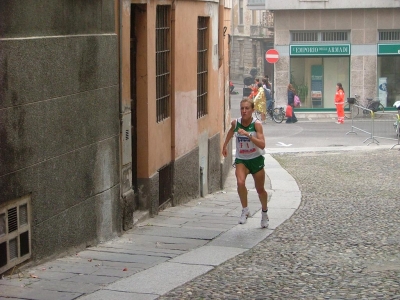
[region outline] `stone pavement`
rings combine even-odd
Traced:
[[[301,191],[301,204],[291,218],[276,229],[267,238],[251,249],[238,255],[209,272],[163,295],[158,299],[366,299],[400,299],[400,152],[365,147],[358,151],[339,151],[334,149],[329,152],[316,151],[274,154],[274,158],[294,177]],[[271,217],[275,213],[271,209]]]
[[[265,160],[267,173],[266,188],[270,195],[269,204],[270,225],[268,229],[260,229],[261,216],[259,200],[250,175],[247,186],[249,190],[249,206],[252,216],[245,225],[237,225],[241,207],[237,194],[234,170],[231,171],[224,190],[192,201],[182,206],[167,208],[154,218],[146,220],[117,239],[89,248],[74,255],[57,259],[29,269],[15,271],[12,276],[5,276],[0,282],[0,299],[97,299],[155,299],[164,294],[201,275],[211,271],[226,261],[251,249],[268,236],[281,224],[293,214],[300,204],[301,194],[295,181],[268,153]]]
[[[295,125],[299,133],[284,135],[285,125],[268,124],[266,132],[268,145],[266,157],[267,189],[270,195],[269,209],[270,225],[268,229],[260,229],[260,206],[252,181],[249,176],[249,206],[253,215],[244,226],[236,224],[241,210],[232,169],[224,190],[192,201],[182,206],[167,208],[154,218],[145,220],[119,238],[82,251],[74,255],[57,259],[29,269],[14,270],[14,275],[4,277],[0,282],[0,299],[123,299],[358,299],[400,299],[400,151],[388,150],[390,145],[354,146],[361,144],[348,136],[335,130],[336,125],[304,123],[299,122]],[[279,142],[294,143],[291,147],[275,146]],[[323,134],[314,136],[312,128]],[[299,142],[303,139],[308,141],[305,146]]]

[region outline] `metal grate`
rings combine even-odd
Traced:
[[[318,41],[318,33],[316,32],[292,32],[292,41],[295,42],[311,42]]]
[[[171,38],[170,23],[170,7],[168,6],[163,5],[157,6],[156,27],[156,108],[157,122],[164,120],[170,116],[170,43]]]
[[[18,257],[18,245],[17,238],[16,238],[9,240],[9,250],[10,260],[12,260]]]
[[[400,30],[394,30],[390,31],[380,31],[379,34],[379,41],[400,41]]]
[[[171,199],[172,195],[172,180],[173,176],[172,171],[172,163],[170,163],[159,170],[159,206],[160,206],[167,202]]]
[[[18,207],[13,207],[8,210],[8,233],[10,233],[16,231],[18,228],[17,208]]]
[[[1,214],[0,215],[0,237],[4,236],[6,233],[6,215],[7,214],[3,213]]]
[[[28,211],[27,204],[26,204],[19,206],[19,226],[26,225],[28,222]]]
[[[30,231],[30,196],[26,196],[0,206],[0,274],[20,263],[30,258],[31,254]]]
[[[344,32],[322,32],[322,41],[348,41],[348,32],[342,31]]]
[[[209,17],[198,17],[198,28],[197,61],[197,118],[201,118],[203,116],[207,114],[208,83],[208,26]]]
[[[291,32],[291,38],[292,42],[348,42],[349,40],[349,32],[347,31],[323,31],[319,32],[313,31],[297,31],[295,32]]]

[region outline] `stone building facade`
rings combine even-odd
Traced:
[[[132,227],[138,216],[151,216],[167,205],[178,205],[221,188],[231,165],[232,156],[222,159],[221,151],[226,131],[229,127],[229,66],[230,2],[218,1],[169,1],[83,0],[73,1],[54,0],[50,1],[1,1],[0,6],[0,274],[26,261],[38,262],[84,248],[112,238]]]
[[[249,0],[233,0],[232,17],[232,30],[231,41],[232,45],[231,54],[230,73],[233,80],[242,81],[245,76],[250,76],[254,69],[256,74],[259,78],[268,75],[271,79],[273,76],[273,65],[268,64],[265,60],[265,52],[269,49],[273,48],[273,37],[274,33],[273,28],[273,13],[259,7],[253,8]]]
[[[359,94],[362,102],[369,98],[379,99],[384,106],[391,107],[395,101],[400,99],[400,91],[398,87],[400,83],[400,25],[398,21],[400,17],[400,5],[398,1],[364,1],[357,3],[337,0],[311,1],[292,0],[288,1],[278,1],[266,0],[263,4],[266,9],[274,10],[275,32],[274,46],[279,52],[280,58],[275,67],[275,93],[278,104],[286,104],[286,93],[288,82],[294,83],[301,95],[304,109],[332,109],[336,83],[341,82],[348,98]]]

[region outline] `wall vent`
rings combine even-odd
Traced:
[[[1,274],[31,257],[31,223],[30,219],[31,200],[30,196],[26,196],[1,205],[0,206],[0,274]]]

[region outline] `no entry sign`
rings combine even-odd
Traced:
[[[266,52],[265,57],[267,62],[270,63],[276,63],[279,59],[279,54],[277,50],[274,49],[270,49]]]

